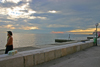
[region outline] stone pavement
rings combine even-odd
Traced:
[[[64,57],[59,58],[45,63],[35,66],[32,67],[100,67],[100,47],[99,46],[95,46],[90,48],[89,48],[75,53],[70,55],[68,55]]]

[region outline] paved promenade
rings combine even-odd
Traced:
[[[32,66],[35,67],[100,67],[100,47],[99,46],[95,46],[90,48],[89,48],[75,53],[64,57],[61,57],[61,58],[50,61],[36,66]]]

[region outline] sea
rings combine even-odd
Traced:
[[[13,43],[14,47],[14,48],[25,47],[30,46],[43,45],[54,44],[55,43],[55,39],[68,39],[69,38],[69,34],[51,34],[53,33],[47,34],[36,34],[22,33],[13,33],[13,41],[14,45]],[[5,49],[5,46],[7,42],[7,34],[5,33],[0,33],[0,49]],[[70,34],[70,39],[73,40],[81,40],[88,39],[86,38],[90,35],[76,34]]]

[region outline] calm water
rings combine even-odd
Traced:
[[[64,39],[68,39],[69,35],[70,34],[26,34],[18,33],[14,33],[13,37],[14,39],[14,48],[21,47],[31,46],[38,45],[46,45],[55,43],[55,39],[59,39],[57,38]],[[0,49],[5,49],[5,45],[7,41],[7,34],[5,33],[0,33]],[[80,40],[88,38],[86,37],[90,35],[83,35],[75,34],[71,34],[70,36],[72,40]]]

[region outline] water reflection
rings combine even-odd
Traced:
[[[14,33],[13,36],[14,48],[21,47],[31,46],[38,45],[46,45],[55,43],[55,39],[61,38],[62,39],[68,39],[69,34],[28,34],[18,33]],[[4,34],[0,33],[0,49],[5,49],[5,47],[7,40],[7,35],[5,32]],[[83,35],[71,34],[70,36],[72,40],[76,40],[87,39],[85,38],[89,35]]]
[[[7,42],[7,34],[5,33],[0,33],[0,49],[4,49]]]
[[[33,46],[36,38],[35,35],[36,34],[20,34],[18,33],[13,35],[14,41],[14,47],[22,47],[29,46]]]

